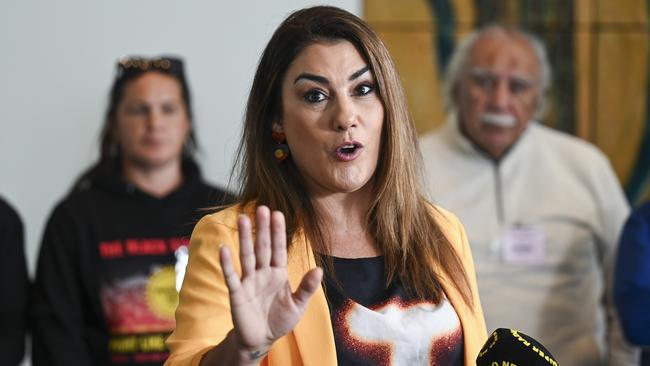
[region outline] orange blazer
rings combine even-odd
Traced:
[[[223,340],[233,327],[230,311],[228,291],[220,265],[218,249],[220,244],[228,245],[234,258],[239,258],[239,242],[236,222],[237,216],[242,210],[241,206],[234,206],[214,214],[203,217],[196,226],[191,237],[189,260],[176,312],[176,328],[166,342],[170,350],[170,356],[164,365],[171,366],[198,366],[204,354]],[[303,316],[293,331],[276,341],[260,364],[266,366],[333,366],[338,365],[330,316],[324,292],[321,286],[311,299]],[[460,318],[464,337],[464,353],[465,365],[474,365],[478,353],[487,336],[485,324],[478,295],[474,265],[465,232],[456,216],[440,208],[434,207],[431,212],[447,237],[455,247],[470,281],[474,308],[467,307],[458,292],[442,271],[437,271],[445,293]],[[296,235],[288,257],[288,276],[291,287],[295,290],[304,274],[316,265],[311,249],[301,235]],[[241,275],[241,265],[236,259],[234,265],[237,272]]]

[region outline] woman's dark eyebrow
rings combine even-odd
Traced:
[[[294,80],[294,84],[298,82],[299,80],[304,79],[310,80],[321,84],[328,85],[330,84],[329,80],[323,76],[307,73],[302,73]],[[369,70],[369,66],[364,66],[364,67],[353,73],[351,75],[347,80],[352,81],[358,78]]]
[[[369,66],[365,66],[352,74],[348,79],[350,81],[352,81],[356,79],[368,71],[369,71]]]
[[[295,79],[294,84],[298,82],[301,79],[305,79],[313,81],[322,84],[329,85],[329,80],[326,78],[322,76],[306,73],[302,73]]]

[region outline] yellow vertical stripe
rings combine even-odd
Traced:
[[[593,89],[592,84],[592,58],[591,51],[593,47],[593,36],[589,27],[596,22],[594,9],[595,0],[575,0],[575,30],[574,37],[575,51],[574,60],[576,86],[575,90],[576,96],[575,114],[577,119],[576,124],[576,135],[584,139],[593,141],[589,127],[592,120],[591,111],[592,100],[594,100],[592,95]]]

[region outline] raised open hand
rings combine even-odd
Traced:
[[[287,269],[287,247],[284,215],[278,211],[271,213],[267,206],[259,206],[256,212],[256,237],[253,243],[252,226],[248,217],[241,215],[238,220],[242,274],[241,280],[234,270],[231,253],[225,245],[220,248],[220,261],[229,291],[231,310],[234,327],[234,332],[240,347],[249,350],[253,356],[264,354],[275,341],[293,329],[303,314],[309,300],[320,284],[322,277],[322,270],[318,267],[305,274],[296,292],[292,293],[288,280]]]

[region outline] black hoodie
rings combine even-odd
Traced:
[[[177,268],[184,272],[183,260],[191,230],[198,219],[206,213],[203,209],[223,204],[230,199],[224,192],[207,185],[201,180],[198,168],[193,164],[185,164],[183,185],[175,191],[163,198],[156,198],[125,182],[119,174],[99,174],[77,185],[73,191],[56,206],[46,226],[39,255],[35,285],[33,309],[33,365],[161,365],[168,356],[163,341],[175,326],[174,312],[178,299],[176,284],[182,277],[177,278],[175,266],[180,258]]]

